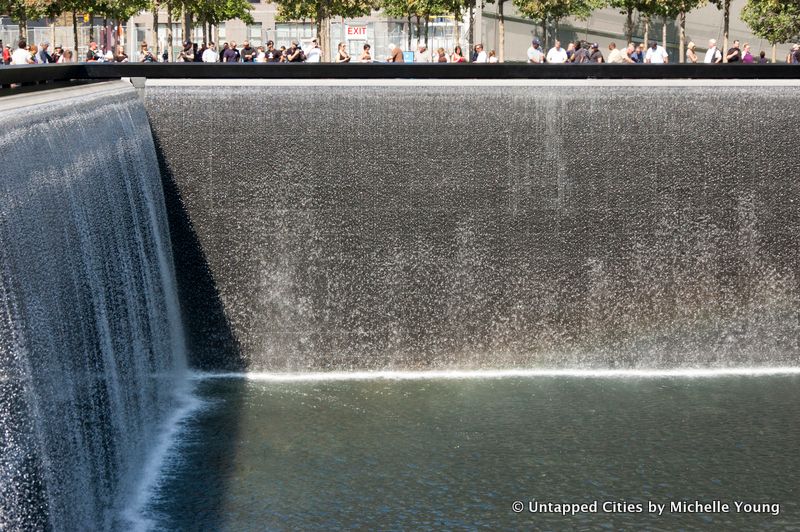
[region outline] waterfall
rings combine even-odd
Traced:
[[[118,82],[76,89],[49,91],[43,95],[20,95],[4,99],[0,108],[0,146],[0,350],[0,529],[119,529],[119,514],[136,489],[138,476],[162,425],[177,402],[176,392],[185,380],[186,359],[163,194],[154,147],[145,111],[130,86]]]

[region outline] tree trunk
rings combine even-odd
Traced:
[[[686,12],[682,10],[679,14],[679,22],[680,26],[679,35],[679,62],[682,63],[686,62],[685,51],[686,42],[685,41],[685,32]]]
[[[72,13],[73,37],[73,61],[78,61],[78,54],[79,46],[78,31],[77,14],[74,10]]]
[[[331,62],[332,55],[331,52],[331,20],[330,16],[326,17],[323,25],[324,31],[324,38],[318,43],[322,48],[322,62]]]
[[[171,2],[167,2],[167,54],[167,61],[172,63],[173,59],[173,41],[172,6]]]
[[[629,7],[626,11],[626,20],[624,29],[626,38],[626,44],[632,42],[633,38],[633,9]]]
[[[665,51],[667,50],[667,28],[668,20],[667,16],[663,16],[662,35],[662,39],[663,43],[662,45]]]
[[[102,43],[101,49],[102,49],[104,55],[108,50],[108,43],[109,39],[108,34],[108,19],[106,15],[104,15],[103,20]]]
[[[205,22],[203,22],[202,27],[202,35],[203,43],[206,44],[209,42],[208,37],[210,33],[208,29],[208,24]]]
[[[498,46],[498,60],[500,63],[504,62],[505,36],[505,28],[504,11],[503,7],[506,0],[498,0]]]
[[[645,23],[643,40],[645,47],[649,47],[649,38],[650,20],[649,15],[648,15],[644,17],[644,23]]]
[[[773,64],[776,63],[777,57],[777,44],[772,44],[772,48],[771,61]]]
[[[728,63],[727,57],[729,30],[730,1],[731,0],[725,0],[724,5],[724,11],[723,18],[724,16],[723,27],[723,48],[722,52],[723,58],[723,63]]]
[[[542,21],[542,27],[541,25],[542,33],[541,40],[543,48],[547,50],[547,20],[545,17]]]
[[[474,42],[474,18],[475,20],[474,1],[469,6],[468,18],[469,20],[468,39],[467,48],[468,46],[467,54],[467,58],[471,59],[475,43]]]
[[[459,13],[457,9],[454,9],[453,14],[454,19],[453,34],[453,49],[455,52],[455,47],[459,45],[460,38],[458,22]]]
[[[407,49],[410,50],[412,45],[412,15],[409,10],[409,12],[407,15]]]
[[[50,42],[54,45],[56,41],[56,20],[55,16],[52,20],[51,25],[51,33]]]
[[[416,15],[416,48],[418,48],[419,47],[422,30],[421,16],[420,15]]]
[[[159,4],[158,0],[155,0],[153,4],[153,10],[152,17],[153,15],[152,32],[152,39],[150,43],[151,49],[158,59],[160,51],[159,48],[158,30],[159,18]]]
[[[94,27],[94,15],[93,13],[89,13],[89,32],[88,37],[90,42],[95,42]]]
[[[429,34],[429,22],[430,16],[426,14],[425,18],[424,33],[424,42],[427,49],[428,44]]]
[[[189,40],[194,41],[192,34],[192,26],[193,18],[192,13],[184,9],[183,24],[184,40]]]

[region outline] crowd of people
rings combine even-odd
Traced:
[[[253,46],[245,40],[240,48],[235,42],[226,42],[218,49],[214,42],[200,44],[187,40],[174,59],[179,62],[232,63],[318,63],[322,61],[322,50],[315,38],[305,50],[298,40],[292,40],[289,46],[276,47],[272,39],[262,46]],[[570,64],[593,63],[666,64],[672,61],[666,49],[653,40],[647,47],[644,43],[628,43],[625,48],[618,48],[614,42],[609,43],[607,57],[603,54],[598,44],[581,41],[569,42],[565,49],[558,39],[546,53],[539,39],[534,38],[527,52],[527,62],[534,64]],[[8,45],[2,46],[4,65],[63,63],[75,61],[100,62],[168,62],[170,58],[167,52],[157,55],[145,41],[141,43],[134,57],[128,57],[121,45],[103,52],[95,41],[90,43],[85,56],[74,58],[71,50],[56,45],[51,52],[49,42],[29,45],[23,38],[14,51]],[[713,64],[722,63],[764,64],[769,62],[763,50],[755,57],[748,42],[741,45],[737,39],[727,51],[720,50],[715,39],[710,39],[704,56],[700,57],[694,42],[688,42],[684,62]],[[422,42],[413,56],[414,63],[498,63],[498,56],[494,50],[486,51],[481,43],[476,44],[469,56],[465,55],[461,47],[456,45],[450,54],[442,47],[432,51]],[[360,62],[365,63],[377,62],[402,63],[409,59],[400,47],[394,44],[389,45],[390,54],[385,57],[374,57],[370,45],[365,43],[357,57],[351,56],[345,43],[340,43],[331,60],[336,63]],[[800,45],[794,44],[786,57],[786,63],[800,64]]]
[[[528,63],[551,63],[562,64],[569,63],[666,64],[671,61],[667,50],[655,41],[651,41],[647,47],[642,43],[628,43],[625,49],[618,48],[613,41],[608,46],[608,56],[604,56],[598,44],[582,41],[570,42],[566,49],[562,48],[560,40],[556,40],[554,46],[545,54],[538,39],[534,38],[527,52]],[[734,40],[732,46],[724,52],[718,48],[716,39],[709,39],[707,50],[702,59],[698,56],[696,43],[688,42],[685,57],[685,63],[695,63],[716,64],[723,63],[764,64],[769,63],[765,51],[760,51],[758,57],[754,56],[749,43],[740,44],[739,40]],[[786,58],[786,64],[800,64],[800,45],[794,44]]]

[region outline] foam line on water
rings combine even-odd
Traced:
[[[146,515],[145,508],[150,501],[163,478],[166,463],[179,441],[180,435],[185,426],[185,421],[190,418],[206,404],[194,395],[194,386],[190,378],[188,383],[180,389],[175,391],[175,395],[177,406],[164,422],[162,430],[143,468],[141,479],[134,492],[134,496],[130,506],[122,514],[128,529],[137,532],[152,530],[156,528],[156,524],[151,516]]]
[[[732,376],[744,376],[793,375],[800,374],[800,367],[754,367],[750,368],[686,368],[664,369],[520,369],[494,370],[441,370],[419,371],[365,371],[343,372],[279,373],[260,372],[242,373],[232,372],[228,373],[194,372],[191,378],[195,380],[216,379],[243,379],[257,381],[280,382],[333,381],[364,380],[429,380],[474,379],[525,378],[547,377],[588,378],[598,379],[607,378],[712,378]]]

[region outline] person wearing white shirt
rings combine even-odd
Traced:
[[[665,49],[659,45],[654,41],[652,41],[650,46],[647,50],[645,57],[645,63],[656,64],[664,64],[668,63],[668,55]]]
[[[25,39],[21,39],[18,45],[18,49],[13,52],[11,56],[11,65],[18,65],[33,64],[34,62],[30,52],[27,47],[27,43]]]
[[[321,62],[321,50],[318,44],[316,39],[313,39],[311,47],[306,54],[306,63],[317,63]]]
[[[420,44],[417,51],[415,55],[414,62],[423,63],[428,63],[432,62],[431,52],[427,50],[427,46],[424,44]]]
[[[714,64],[722,62],[722,55],[721,50],[717,49],[716,44],[717,44],[715,39],[709,39],[709,46],[704,58],[704,63],[709,64]]]
[[[566,63],[567,59],[567,55],[566,50],[562,48],[559,40],[555,40],[555,46],[550,49],[547,54],[546,59],[547,63],[553,63],[557,64]]]
[[[216,50],[216,46],[214,42],[209,42],[208,46],[201,56],[202,62],[211,63],[218,62],[219,58],[218,52]]]
[[[534,63],[538,64],[543,63],[545,58],[543,52],[539,49],[540,45],[540,41],[537,37],[532,40],[532,44],[529,48],[527,52],[528,63]]]
[[[488,63],[488,57],[481,43],[475,45],[476,58],[474,62],[477,63]]]

